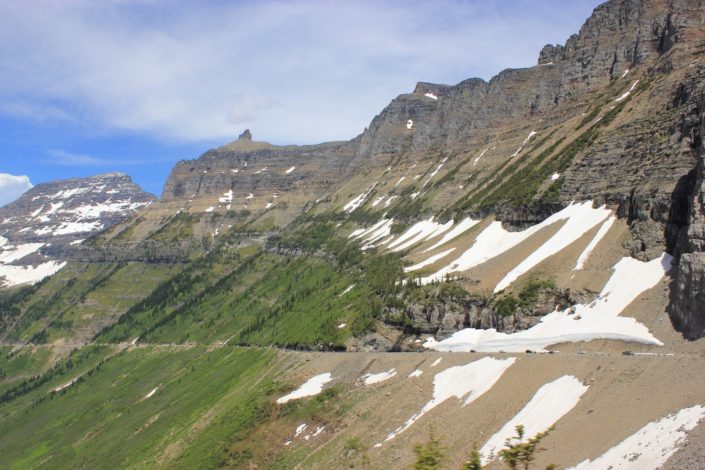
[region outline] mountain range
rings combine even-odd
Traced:
[[[705,120],[705,4],[698,0],[611,0],[596,8],[579,32],[561,45],[545,45],[534,68],[504,70],[489,81],[472,78],[453,85],[418,83],[412,92],[397,96],[354,140],[303,146],[277,146],[255,140],[247,129],[235,141],[174,165],[159,200],[141,190],[123,173],[40,184],[0,211],[0,271],[7,287],[0,293],[0,459],[17,468],[133,467],[148,468],[402,468],[442,447],[443,468],[458,468],[476,452],[489,469],[503,467],[496,455],[522,424],[528,439],[548,430],[534,468],[701,468],[705,453],[705,363],[705,205],[702,194]]]

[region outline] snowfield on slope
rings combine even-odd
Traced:
[[[571,204],[538,224],[518,232],[510,232],[503,228],[501,222],[495,220],[477,236],[473,245],[455,260],[434,274],[421,279],[422,284],[443,281],[449,274],[465,271],[482,264],[508,251],[528,239],[542,229],[559,222],[563,222],[562,226],[553,236],[506,275],[495,288],[495,293],[509,286],[512,282],[547,258],[559,252],[567,247],[610,216],[612,212],[604,206],[597,208],[593,208],[592,200],[576,204]]]
[[[444,258],[454,251],[456,248],[450,248],[450,249],[437,254],[432,256],[416,264],[409,267],[405,267],[404,270],[405,273],[411,272],[419,270],[440,260]]]
[[[444,235],[440,240],[430,247],[422,252],[425,253],[433,250],[449,242],[460,235],[465,232],[479,223],[479,221],[474,220],[467,218],[462,221],[449,232]]]
[[[3,283],[4,286],[12,286],[24,284],[33,284],[40,281],[46,277],[54,274],[66,266],[67,262],[48,261],[35,267],[31,266],[0,265],[0,277],[5,279]]]
[[[680,443],[685,439],[687,432],[692,430],[705,416],[705,406],[697,405],[690,408],[683,409],[678,412],[648,424],[594,461],[587,460],[567,470],[584,470],[599,469],[624,470],[655,470],[661,467],[676,451]]]
[[[464,400],[463,406],[468,405],[491,389],[508,368],[515,362],[517,358],[497,359],[490,357],[486,357],[462,366],[451,367],[435,375],[433,397],[420,411],[412,416],[401,426],[392,432],[385,438],[385,442],[393,439],[398,435],[408,429],[423,416],[442,403],[452,397]],[[409,376],[417,377],[421,374],[420,370],[418,374],[413,373]],[[374,446],[380,447],[381,443]]]
[[[283,404],[289,401],[307,397],[314,396],[322,392],[324,385],[332,380],[332,377],[330,373],[323,373],[313,377],[306,382],[297,389],[275,401],[279,404]]]
[[[588,386],[584,385],[575,377],[566,375],[540,387],[527,405],[486,442],[480,451],[483,461],[491,461],[497,452],[504,447],[506,440],[516,435],[516,426],[523,425],[525,430],[525,440],[548,429],[562,417],[575,407],[583,394],[587,391]],[[593,467],[597,468],[607,468],[605,467]]]
[[[411,227],[398,238],[391,242],[386,246],[393,252],[399,252],[419,242],[432,239],[450,230],[454,223],[452,219],[444,224],[437,223],[433,221],[433,217],[428,219],[418,222]]]
[[[498,332],[494,329],[483,330],[470,328],[459,331],[443,341],[438,342],[431,338],[424,343],[425,347],[440,351],[468,351],[473,350],[491,352],[501,351],[514,352],[529,350],[545,351],[545,347],[554,344],[568,342],[589,341],[595,339],[610,339],[628,341],[661,346],[661,342],[650,333],[646,326],[632,318],[618,315],[641,294],[657,285],[670,270],[672,259],[670,255],[664,253],[659,258],[646,262],[626,257],[621,259],[614,267],[614,272],[596,299],[588,304],[578,304],[562,311],[555,311],[543,317],[538,324],[526,330],[510,334]]]
[[[397,375],[397,371],[393,368],[388,371],[372,374],[369,373],[362,376],[361,379],[365,385],[370,385],[380,383],[389,379]]]

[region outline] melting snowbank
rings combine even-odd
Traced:
[[[572,204],[537,226],[539,228],[554,217],[560,215],[559,219],[566,219],[565,224],[546,242],[506,275],[494,289],[495,293],[504,289],[521,276],[546,259],[564,249],[611,215],[611,211],[604,206],[597,209],[592,208],[592,200],[579,204]]]
[[[26,256],[35,252],[45,244],[42,243],[30,243],[26,244],[17,245],[13,250],[0,251],[0,263],[4,264],[13,262],[21,259]]]
[[[465,398],[463,406],[468,405],[491,389],[508,368],[515,362],[517,358],[497,359],[490,357],[486,357],[462,366],[451,367],[435,375],[433,397],[420,411],[407,420],[405,424],[396,429],[385,438],[385,442],[390,440],[409,428],[424,415],[451,397],[455,397],[461,400]]]
[[[34,253],[43,246],[43,243],[31,243],[19,245],[12,250],[8,250],[0,252],[0,277],[4,278],[3,286],[11,286],[29,283],[35,283],[46,277],[51,275],[57,272],[65,266],[66,262],[51,261],[40,264],[36,267],[30,266],[18,266],[5,264],[19,260],[30,254]]]
[[[330,373],[323,373],[313,377],[306,382],[297,389],[275,401],[279,404],[287,403],[289,401],[316,395],[322,392],[324,385],[332,380],[332,377]]]
[[[370,385],[382,382],[394,377],[397,373],[394,367],[388,371],[375,374],[367,374],[363,375],[361,379],[362,379],[365,385]]]
[[[460,222],[457,226],[443,236],[441,240],[422,252],[425,253],[433,250],[447,243],[468,230],[478,224],[480,222],[471,219],[467,218]]]
[[[683,409],[678,412],[648,424],[594,461],[586,460],[568,470],[586,470],[598,468],[617,470],[654,470],[660,468],[676,450],[679,444],[685,439],[687,432],[693,429],[705,416],[705,407],[700,405],[689,408]]]
[[[585,263],[594,249],[597,245],[604,237],[612,226],[616,219],[614,216],[610,216],[603,222],[598,231],[593,238],[585,248],[579,256],[577,261],[574,270],[579,270],[583,269]]]
[[[29,283],[33,284],[49,276],[54,274],[63,268],[68,263],[64,262],[50,261],[34,267],[30,266],[24,266],[0,265],[0,278],[5,277],[4,286],[11,286]]]
[[[412,272],[423,268],[434,263],[439,260],[447,256],[456,249],[451,247],[450,249],[437,254],[430,257],[416,264],[409,267],[404,268],[404,273]]]
[[[504,445],[506,440],[516,435],[516,426],[523,425],[525,430],[525,438],[529,438],[549,428],[562,417],[575,407],[583,394],[587,391],[588,387],[584,385],[575,377],[566,375],[540,387],[527,405],[486,442],[480,451],[483,461],[489,461]],[[596,468],[607,468],[605,467],[592,467]]]
[[[505,288],[517,278],[550,256],[557,253],[575,241],[588,231],[603,221],[611,215],[611,211],[604,206],[595,209],[591,200],[576,204],[571,204],[538,224],[518,232],[509,232],[503,228],[501,222],[494,221],[477,236],[474,244],[457,259],[436,273],[421,280],[422,284],[442,281],[450,273],[466,271],[506,252],[518,245],[542,229],[556,223],[564,221],[560,229],[538,249],[507,274],[494,290],[496,292]]]
[[[429,240],[442,234],[451,229],[454,223],[452,219],[444,224],[437,223],[433,221],[433,217],[428,219],[418,222],[411,227],[398,238],[389,244],[388,248],[393,252],[401,251],[415,244],[425,240]]]
[[[350,213],[354,211],[363,204],[369,195],[379,183],[375,183],[370,189],[356,197],[347,203],[343,208],[344,212]]]
[[[614,267],[614,272],[596,299],[588,304],[579,304],[562,311],[555,311],[543,317],[539,323],[530,329],[511,334],[499,333],[495,329],[481,330],[471,328],[462,330],[440,342],[430,339],[423,346],[440,351],[500,351],[519,352],[527,349],[542,350],[548,345],[566,342],[589,341],[595,339],[611,339],[636,342],[661,346],[661,342],[651,334],[647,328],[633,318],[618,316],[623,310],[645,291],[654,287],[671,268],[672,257],[665,253],[660,257],[646,263],[632,258],[622,258]]]
[[[234,195],[232,190],[231,188],[228,192],[224,193],[222,197],[219,198],[219,202],[224,204],[228,203],[232,203]]]

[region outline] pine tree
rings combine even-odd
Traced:
[[[538,447],[540,443],[553,429],[552,427],[535,435],[524,442],[525,429],[523,425],[518,425],[516,428],[517,436],[509,438],[505,441],[505,448],[499,451],[498,455],[505,463],[509,468],[513,470],[521,468],[525,470],[529,470],[531,462],[535,459],[535,455],[543,449]]]

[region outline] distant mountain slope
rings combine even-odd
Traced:
[[[44,264],[48,258],[61,261],[63,251],[99,231],[123,221],[155,200],[155,196],[144,191],[124,173],[114,172],[83,178],[74,178],[38,184],[13,202],[0,208],[0,234],[4,246],[0,247],[0,258],[2,262],[0,277],[4,277],[4,285],[12,285],[33,282],[55,271],[60,263]],[[37,264],[43,264],[43,269],[35,269]]]

